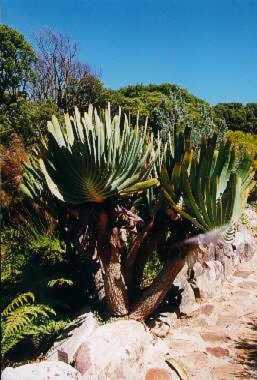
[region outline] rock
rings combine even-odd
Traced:
[[[241,261],[249,261],[253,256],[257,249],[257,246],[254,238],[250,235],[246,233],[242,232],[237,232],[235,238],[234,245],[236,249],[237,255],[239,258],[240,256]]]
[[[170,330],[170,326],[169,324],[158,319],[156,319],[148,323],[149,328],[150,328],[152,333],[156,336],[161,338],[166,337]]]
[[[74,360],[74,356],[77,350],[81,344],[89,338],[96,328],[98,324],[97,320],[92,313],[85,312],[79,316],[75,322],[79,327],[74,329],[69,332],[64,332],[56,341],[52,347],[48,352],[46,356],[48,361],[54,361],[58,360],[58,351],[61,352],[66,353],[68,357],[68,363],[72,363]]]
[[[226,278],[232,274],[236,266],[235,262],[235,258],[232,256],[228,256],[224,255],[224,256],[219,258],[219,260],[223,266],[223,271],[225,279]]]
[[[145,378],[145,380],[171,380],[171,376],[169,372],[165,369],[159,368],[150,368],[147,372]]]
[[[206,351],[209,353],[214,356],[218,358],[221,358],[225,356],[229,356],[229,350],[227,349],[225,349],[221,347],[208,347],[207,346]]]
[[[203,332],[200,334],[203,340],[208,342],[215,343],[219,343],[224,342],[229,340],[230,338],[223,333],[219,333],[210,331],[205,331],[207,332]]]
[[[177,287],[176,292],[180,295],[178,296],[179,300],[179,304],[178,306],[180,314],[190,314],[198,308],[198,305],[197,305],[194,291],[191,285],[188,281],[188,274],[187,276],[188,268],[186,264],[179,274],[176,278],[174,282],[174,287]]]
[[[164,312],[166,313],[161,313],[159,317],[159,319],[165,323],[166,323],[171,327],[175,326],[175,324],[177,320],[177,318],[178,318],[176,313],[174,312]]]
[[[197,318],[199,319],[195,319],[191,321],[191,325],[192,327],[201,328],[207,328],[209,325],[209,321],[206,320],[208,319],[202,318]]]
[[[87,341],[80,345],[75,356],[75,368],[81,371],[83,380],[100,380],[104,379],[109,380],[113,380],[122,379],[127,380],[143,378],[144,362],[144,355],[146,351],[152,343],[152,336],[145,328],[143,324],[132,320],[120,320],[99,327],[89,338]]]
[[[208,248],[205,256],[204,257],[205,260],[208,261],[214,261],[216,258],[216,248],[215,243],[214,245],[211,241],[210,244],[209,243]]]
[[[78,350],[77,351],[75,356],[76,368],[82,375],[90,368],[92,364],[90,356],[90,352],[88,342],[85,342],[80,345]]]
[[[222,263],[218,261],[208,261],[202,271],[201,273],[199,270],[199,265],[197,265],[197,270],[198,276],[195,276],[195,282],[196,286],[199,291],[200,297],[203,299],[208,299],[213,296],[217,295],[218,292],[221,286],[222,281],[224,277],[224,269]]]
[[[168,313],[162,313],[155,318],[156,319],[151,320],[148,322],[148,326],[153,334],[158,337],[162,338],[166,336],[169,332],[172,327],[174,327],[177,320],[177,315],[176,313],[172,313],[166,312]]]
[[[79,372],[69,365],[59,361],[53,361],[51,362],[47,361],[43,361],[35,364],[27,364],[16,368],[8,367],[3,371],[1,378],[3,380],[54,380],[58,379],[63,380],[81,380],[81,376]]]
[[[231,325],[236,323],[235,316],[232,314],[221,314],[219,318],[218,317],[217,325],[220,326],[228,327],[231,326]]]
[[[254,271],[249,271],[239,270],[235,272],[234,272],[233,276],[237,277],[244,278],[244,279],[249,277],[252,274],[254,274]]]
[[[172,360],[169,354],[169,348],[166,343],[162,339],[158,339],[155,343],[148,347],[145,353],[144,358],[144,366],[143,375],[142,379],[159,379],[158,374],[160,377],[160,379],[167,380],[165,379],[172,380],[180,380],[180,378],[177,374],[167,363],[170,363]]]
[[[254,238],[244,231],[236,233],[233,245],[223,242],[221,238],[217,243],[213,241],[213,234],[199,235],[196,239],[196,244],[188,258],[186,264],[180,272],[174,282],[173,288],[171,289],[174,299],[178,302],[173,306],[177,307],[179,312],[186,315],[192,315],[199,307],[199,300],[208,300],[218,294],[221,290],[221,286],[224,280],[230,277],[242,260],[246,261],[250,259],[257,248]],[[156,321],[153,332],[160,337],[164,337],[168,332],[167,326],[161,325]],[[247,290],[248,284],[241,286]],[[257,286],[253,283],[253,287]]]
[[[251,290],[252,289],[256,289],[257,287],[257,281],[242,281],[244,282],[240,282],[238,285],[239,288],[243,289],[247,289]]]
[[[201,307],[199,309],[200,314],[205,314],[203,315],[210,316],[212,314],[214,307],[214,306],[210,304],[205,304],[207,305],[204,305]]]
[[[179,307],[179,312],[182,314],[189,315],[193,313],[198,307],[198,305],[196,302],[195,294],[193,289],[190,283],[186,282],[185,283],[183,286],[183,290],[181,294],[181,301]]]
[[[247,374],[244,367],[243,366],[239,364],[234,364],[230,363],[222,366],[218,367],[215,368],[215,373],[217,380],[239,379],[246,379],[246,376]]]
[[[160,339],[153,339],[153,337],[143,324],[133,320],[119,320],[108,324],[100,326],[90,337],[87,341],[81,344],[76,353],[74,366],[80,372],[83,380],[129,380],[136,379],[140,380],[151,379],[155,379],[157,375],[164,376],[163,379],[175,380],[179,380],[179,378],[166,362],[167,356],[169,353],[169,347]]]
[[[179,371],[182,376],[178,380],[184,379],[197,380],[212,380],[216,379],[212,374],[209,367],[208,354],[204,352],[194,351],[196,350],[189,350],[185,353],[182,346],[181,351],[181,357],[179,354],[179,359],[176,359],[177,362],[181,363],[180,365],[184,367],[184,371],[186,372],[187,376],[183,376],[183,372]]]

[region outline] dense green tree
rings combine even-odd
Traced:
[[[155,116],[156,111],[159,107],[163,107],[164,102],[168,110],[170,110],[172,106],[172,99],[171,95],[175,97],[179,95],[184,104],[184,109],[185,113],[189,114],[195,125],[198,125],[201,118],[200,111],[200,106],[204,105],[208,106],[208,103],[192,95],[187,90],[179,88],[179,86],[168,83],[164,83],[159,85],[154,84],[146,85],[141,84],[131,85],[127,87],[121,88],[118,90],[106,90],[105,97],[106,101],[110,101],[116,111],[120,105],[127,114],[129,112],[132,123],[136,122],[137,115],[139,112],[140,121],[143,122],[147,116],[149,120],[148,126],[153,129],[155,125]]]
[[[81,112],[85,112],[90,104],[101,105],[105,101],[104,94],[104,89],[102,81],[94,75],[90,73],[87,73],[79,80],[75,78],[71,79],[70,82],[65,91],[66,109],[71,113],[73,113],[76,106],[78,107]]]
[[[40,100],[42,101],[27,100],[24,96],[20,96],[14,99],[10,96],[4,96],[5,101],[0,106],[0,136],[1,144],[8,145],[10,141],[12,133],[15,133],[22,137],[26,146],[34,142],[45,133],[46,129],[47,121],[51,119],[52,114],[59,115],[56,104],[50,100]]]
[[[239,130],[246,132],[257,134],[257,103],[249,103],[245,105],[238,103],[219,103],[214,107],[214,111],[216,116],[217,117],[225,119],[229,129],[234,131]]]
[[[20,93],[26,93],[28,84],[36,77],[32,69],[32,65],[36,60],[36,55],[30,43],[25,40],[23,35],[6,25],[0,25],[0,99],[2,103],[5,92],[14,97],[15,97]]]

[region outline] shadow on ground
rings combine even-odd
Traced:
[[[235,346],[237,350],[237,362],[245,367],[245,371],[241,374],[236,377],[243,379],[257,379],[257,318],[248,323],[249,333],[246,337],[236,341]]]

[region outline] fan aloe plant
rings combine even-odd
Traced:
[[[167,200],[173,208],[185,218],[189,220],[199,229],[205,231],[211,230],[221,226],[229,225],[230,223],[238,220],[244,207],[248,195],[253,185],[251,169],[251,161],[247,156],[241,161],[236,170],[235,163],[235,152],[231,140],[221,143],[217,151],[216,146],[217,135],[215,135],[207,139],[203,138],[201,144],[200,149],[196,152],[188,153],[178,157],[174,153],[170,159],[173,163],[172,169],[165,167],[162,171],[162,180],[163,190]],[[180,196],[183,198],[183,208],[179,207],[177,203]],[[187,137],[180,133],[180,138],[186,145]],[[174,139],[179,141],[178,137]],[[177,149],[182,152],[183,150]]]
[[[112,118],[110,105],[98,114],[96,110],[90,105],[87,113],[81,116],[77,108],[74,116],[65,115],[65,125],[61,127],[55,115],[48,124],[48,134],[37,153],[38,162],[32,161],[25,174],[23,187],[28,196],[40,197],[44,190],[44,183],[56,201],[74,208],[78,208],[80,220],[90,227],[96,237],[98,255],[104,272],[105,290],[109,309],[112,315],[123,315],[128,313],[128,303],[125,284],[120,261],[120,237],[119,228],[115,225],[115,221],[118,202],[124,197],[152,187],[158,185],[158,180],[150,175],[158,151],[153,148],[153,136],[147,132],[147,124],[141,129],[138,124],[133,128],[129,125],[127,117],[120,112]]]
[[[54,203],[68,211],[75,219],[79,230],[90,237],[92,243],[91,252],[96,251],[100,263],[104,281],[106,298],[109,311],[112,316],[121,316],[128,315],[132,318],[142,320],[148,318],[161,303],[184,264],[188,248],[176,250],[173,237],[175,223],[176,241],[185,238],[189,223],[176,217],[179,214],[190,221],[201,230],[208,230],[227,223],[239,215],[251,186],[250,162],[246,157],[235,172],[235,154],[230,140],[220,146],[220,151],[216,150],[216,136],[203,141],[199,150],[193,149],[190,142],[190,129],[185,127],[183,134],[176,127],[172,132],[166,145],[160,150],[161,141],[158,137],[154,144],[152,135],[147,132],[147,125],[141,128],[138,124],[133,128],[129,125],[127,117],[120,112],[112,118],[110,107],[99,113],[90,106],[88,112],[81,116],[77,109],[74,116],[65,115],[65,125],[61,126],[55,117],[48,124],[48,135],[31,161],[24,176],[24,191],[32,198],[39,200],[47,196],[47,204]],[[140,287],[145,266],[155,252],[163,256],[163,267],[150,286],[144,289]],[[144,191],[144,206],[140,212],[139,203],[131,195]],[[173,211],[173,215],[167,213],[167,203]],[[159,176],[161,180],[162,192],[157,186]],[[127,205],[131,206],[130,210],[126,210]],[[60,224],[63,217],[58,217]]]
[[[147,124],[141,132],[138,123],[135,129],[130,127],[126,116],[122,127],[121,122],[121,112],[112,119],[110,106],[99,116],[96,110],[90,105],[87,113],[82,117],[76,107],[74,117],[65,114],[65,126],[61,127],[55,115],[48,123],[48,138],[41,146],[39,165],[51,193],[58,199],[71,205],[79,205],[89,202],[101,203],[110,198],[122,196],[143,190],[157,184],[157,179],[148,179],[155,157],[156,153],[153,149],[153,137],[147,133]]]

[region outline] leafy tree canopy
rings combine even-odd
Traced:
[[[2,103],[3,97],[6,92],[11,95],[14,96],[21,92],[23,93],[27,91],[27,84],[34,79],[34,72],[32,69],[32,63],[36,61],[36,55],[30,43],[25,40],[23,35],[6,25],[0,25],[0,98]]]
[[[123,110],[131,115],[132,121],[135,121],[137,113],[139,113],[141,119],[149,118],[149,125],[151,128],[154,121],[154,110],[159,107],[164,99],[169,108],[171,101],[171,94],[180,94],[185,102],[185,111],[190,114],[194,122],[199,122],[200,113],[199,109],[201,105],[209,105],[206,102],[190,94],[186,89],[182,89],[176,85],[168,83],[164,83],[162,84],[152,84],[146,85],[140,84],[132,85],[116,90],[107,89],[105,94],[106,100],[111,102],[111,104],[117,108],[121,106]]]
[[[249,103],[245,105],[238,103],[219,103],[214,107],[214,111],[216,116],[225,119],[229,129],[234,131],[239,130],[250,133],[257,134],[257,103]]]
[[[10,141],[12,133],[16,133],[24,139],[26,146],[32,143],[45,133],[48,119],[49,121],[54,113],[58,118],[59,116],[57,106],[53,100],[37,100],[37,101],[25,99],[24,96],[20,96],[15,99],[11,96],[5,96],[5,102],[0,105],[0,134],[1,144],[8,145]]]

